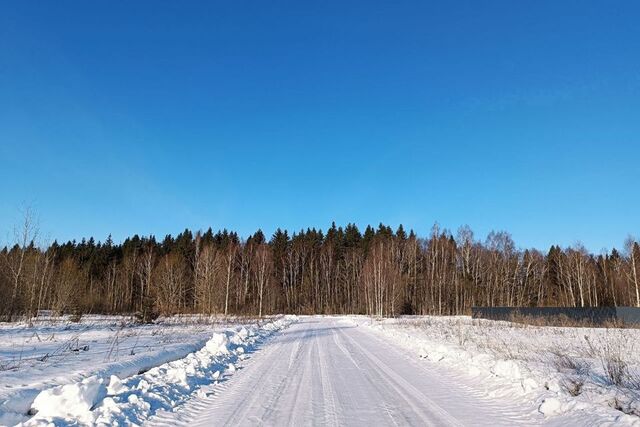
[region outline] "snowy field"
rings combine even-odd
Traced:
[[[219,380],[233,369],[233,363],[255,348],[266,337],[289,322],[279,318],[265,319],[259,322],[255,319],[184,316],[160,319],[155,324],[137,325],[130,317],[108,316],[86,316],[77,324],[67,319],[40,319],[30,326],[25,323],[0,324],[0,425],[14,425],[21,422],[31,425],[45,424],[51,420],[63,425],[72,419],[84,424],[100,423],[111,424],[118,420],[121,424],[138,423],[160,409],[170,409],[186,399],[203,384]],[[121,401],[124,395],[129,401]]]
[[[394,319],[373,320],[362,317],[350,317],[349,322],[370,329],[413,354],[449,371],[473,389],[493,398],[515,397],[531,404],[532,408],[543,415],[548,423],[583,425],[621,424],[640,425],[640,329],[557,327],[540,327],[516,323],[474,319],[466,316],[450,317],[425,316]]]
[[[78,324],[65,319],[41,319],[33,324],[0,324],[0,425],[127,425],[147,423],[151,425],[468,425],[640,425],[640,330],[526,326],[516,323],[473,320],[468,317],[411,317],[377,320],[361,316],[279,316],[262,319],[185,316],[162,319],[151,325],[137,325],[128,317],[86,316]]]

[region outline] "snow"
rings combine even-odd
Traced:
[[[229,342],[227,335],[223,333],[217,333],[206,343],[206,349],[211,353],[215,355],[229,354],[228,344]]]
[[[560,413],[563,406],[562,402],[556,398],[550,397],[543,400],[539,408],[539,410],[543,415],[548,416],[558,415]]]
[[[204,392],[172,411],[160,411],[147,422],[152,426],[171,426],[175,425],[208,426],[215,420],[215,425],[377,425],[470,425],[505,426],[537,424],[545,419],[536,409],[505,397],[497,401],[478,394],[439,371],[435,371],[417,356],[411,355],[393,343],[380,337],[368,327],[358,327],[345,321],[343,317],[300,317],[298,322],[276,336],[249,360],[238,362],[238,370],[231,380],[203,388]]]
[[[432,369],[446,371],[468,387],[497,400],[509,398],[527,402],[545,417],[545,424],[640,425],[640,357],[634,348],[640,341],[640,329],[553,327],[539,327],[512,323],[473,319],[465,316],[449,317],[430,316],[375,320],[365,317],[351,316],[344,320],[350,324],[365,328],[432,365]],[[614,384],[608,379],[604,366],[606,359],[620,357],[630,383]]]
[[[31,406],[32,409],[37,412],[39,419],[73,419],[81,423],[89,423],[92,421],[91,410],[94,404],[106,396],[106,388],[103,380],[96,376],[92,376],[83,380],[79,383],[60,386],[42,391],[35,399]]]
[[[405,317],[393,319],[373,319],[361,316],[278,316],[260,321],[253,319],[204,319],[195,315],[162,319],[155,325],[136,325],[123,318],[93,316],[78,324],[67,322],[45,322],[34,325],[0,325],[0,394],[0,425],[38,426],[43,425],[210,425],[212,420],[221,425],[307,425],[312,424],[335,425],[640,425],[640,356],[635,350],[640,338],[640,330],[537,327],[459,317]],[[622,368],[622,381],[612,381],[607,362]]]
[[[175,318],[161,319],[153,325],[136,325],[128,318],[120,316],[86,316],[79,324],[63,319],[46,319],[35,322],[33,326],[25,324],[5,324],[0,326],[0,425],[13,425],[23,422],[32,425],[52,419],[75,419],[84,424],[90,424],[87,407],[93,409],[104,396],[109,396],[103,406],[111,405],[114,412],[120,411],[118,398],[131,387],[131,378],[142,378],[136,385],[141,390],[155,386],[148,379],[171,381],[182,387],[181,393],[189,391],[186,385],[197,387],[195,383],[189,383],[189,377],[197,374],[194,363],[183,365],[180,360],[191,357],[205,346],[216,348],[213,355],[222,354],[229,355],[229,335],[234,335],[237,329],[250,344],[259,338],[250,339],[249,335],[262,327],[269,328],[259,334],[262,338],[282,326],[282,319],[264,322],[259,327],[254,319],[214,318],[198,316],[182,316]],[[185,399],[174,396],[162,405],[166,407]],[[156,409],[150,407],[146,412],[140,412],[141,417]],[[164,369],[175,365],[177,369]],[[123,412],[122,419],[130,415]],[[157,376],[160,371],[165,377]],[[244,354],[244,348],[238,352]]]

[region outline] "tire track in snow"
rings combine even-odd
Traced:
[[[261,424],[272,418],[284,394],[284,390],[300,377],[300,373],[301,363],[295,363],[303,358],[303,354],[306,349],[309,333],[305,330],[302,339],[295,341],[290,351],[288,368],[279,374],[281,380],[277,383],[277,387],[273,387],[267,402],[263,404],[263,412],[258,416],[254,415],[252,420],[257,421]],[[270,369],[276,371],[276,366],[272,366],[268,368],[262,368],[262,370],[266,370]],[[247,406],[246,411],[252,410]],[[281,360],[286,360],[283,356]]]
[[[201,416],[202,413],[209,414],[215,414],[220,406],[220,397],[228,394],[236,396],[238,387],[235,386],[247,383],[263,384],[269,384],[265,381],[268,374],[268,370],[254,370],[244,373],[245,367],[237,371],[232,378],[226,378],[225,381],[208,389],[212,394],[204,399],[194,400],[188,407],[180,408],[177,419],[172,413],[162,413],[148,421],[147,425],[164,426],[182,425],[187,426],[193,425],[194,421]],[[247,359],[250,363],[260,365],[271,364],[278,359],[278,352],[284,346],[277,336],[272,343],[265,342],[266,348],[255,353],[251,358]],[[252,394],[238,397],[238,399],[244,402],[249,400],[248,404],[252,404],[260,398],[260,393],[254,393]],[[238,406],[238,411],[244,406]],[[229,387],[233,383],[234,387]]]
[[[449,425],[462,426],[462,423],[422,393],[401,377],[396,374],[391,368],[357,342],[354,338],[349,336],[343,332],[340,332],[378,369],[372,369],[367,371],[378,373],[381,379],[392,387],[425,423],[430,424],[434,423],[441,424],[445,423]],[[425,414],[416,403],[413,396],[419,396],[421,401],[428,403],[429,409],[434,412],[431,414]]]
[[[424,374],[428,376],[433,385],[444,390],[458,389],[462,391],[468,396],[473,398],[475,402],[470,402],[470,405],[482,403],[482,412],[489,413],[501,413],[508,422],[508,426],[517,425],[540,425],[540,419],[531,419],[539,414],[523,410],[517,406],[505,405],[505,402],[501,400],[497,401],[487,395],[484,388],[475,389],[464,382],[465,378],[457,372],[446,371],[446,377],[440,374],[443,370],[443,366],[437,366],[436,362],[417,358],[411,353],[400,351],[393,347],[391,347],[387,350],[404,363],[412,366]],[[381,345],[389,346],[389,341],[368,328],[363,328],[359,327],[357,331],[368,338],[360,341],[375,342]],[[496,426],[495,420],[485,423]]]
[[[384,413],[389,419],[394,426],[398,427],[399,425],[396,421],[391,409],[387,403],[387,399],[378,388],[375,381],[370,376],[363,372],[362,377],[366,379],[369,387],[379,398],[382,402],[380,406],[382,408]],[[339,336],[344,332],[338,331],[334,334],[334,341],[339,349],[358,371],[364,371],[360,364],[356,361],[349,350],[342,344],[342,340]],[[351,394],[347,394],[347,397],[351,398]]]
[[[245,381],[245,384],[254,384],[253,390],[247,403],[247,395],[241,405],[236,405],[236,408],[228,418],[226,425],[236,425],[243,420],[247,419],[247,415],[252,411],[256,411],[256,404],[260,398],[264,399],[266,395],[269,396],[267,401],[263,404],[257,406],[263,408],[259,416],[254,414],[251,419],[258,424],[261,424],[272,415],[273,411],[282,395],[287,385],[295,376],[281,375],[276,384],[270,384],[266,379],[271,372],[276,371],[275,367],[283,362],[284,358],[275,351],[271,351],[272,357],[269,359],[277,359],[272,363],[267,363],[263,361],[257,366],[252,366],[253,372],[258,372],[258,378]],[[298,360],[301,354],[304,341],[303,343],[290,349],[291,353],[289,360]],[[239,390],[243,389],[242,385],[238,384],[234,384],[234,389]],[[279,343],[281,348],[287,347],[285,343]],[[285,372],[291,371],[288,368]],[[294,362],[293,366],[298,366]]]
[[[403,353],[387,341],[369,336],[371,332],[355,327],[349,327],[332,318],[311,317],[304,318],[274,338],[263,350],[252,357],[214,397],[198,398],[184,408],[184,416],[168,413],[164,425],[278,425],[304,426],[309,425],[363,425],[372,426],[395,425],[455,425],[504,424],[511,419],[506,413],[467,393],[455,381],[437,380],[438,373],[407,359]]]
[[[341,351],[353,364],[356,368],[360,370],[361,369],[357,362],[353,359],[352,355],[349,353],[342,343],[341,339],[340,338],[340,334],[336,333],[332,334],[334,342],[336,345]]]
[[[318,363],[320,371],[320,376],[322,384],[323,393],[325,397],[324,403],[329,403],[329,405],[325,405],[325,412],[324,416],[325,422],[329,425],[338,425],[338,417],[334,390],[331,384],[330,376],[326,364],[326,355],[322,345],[316,341],[318,350]],[[331,334],[335,336],[335,332]],[[327,394],[329,398],[327,401]]]
[[[374,388],[381,393],[382,398],[385,403],[391,402],[400,398],[405,405],[396,405],[396,408],[384,407],[393,419],[394,424],[398,425],[395,418],[399,416],[403,419],[401,424],[406,424],[410,425],[415,424],[408,413],[405,411],[399,413],[393,409],[401,408],[408,405],[412,409],[412,413],[421,419],[421,425],[463,425],[453,417],[440,408],[435,408],[425,396],[422,401],[429,403],[429,409],[432,413],[425,413],[415,401],[411,398],[409,393],[395,382],[389,374],[390,368],[383,364],[377,363],[373,356],[357,344],[355,340],[344,332],[340,332],[353,346],[360,353],[365,365],[368,365],[368,369],[361,370],[369,380]],[[393,394],[389,393],[389,387],[396,393]],[[359,366],[364,366],[361,362]],[[388,387],[381,387],[384,385]]]
[[[305,390],[311,395],[307,402],[311,403],[313,399],[312,400],[313,387],[308,387],[307,378],[308,378],[312,381],[313,379],[310,373],[312,365],[312,354],[314,350],[316,342],[314,338],[315,336],[315,330],[310,329],[308,334],[305,335],[304,345],[307,345],[306,357],[302,358],[297,371],[303,370],[297,382],[294,375],[291,375],[292,381],[295,385],[295,389],[293,393],[293,400],[292,404],[288,405],[288,412],[287,417],[289,421],[288,425],[293,427],[300,425],[298,419],[301,415],[299,410],[301,387],[306,384]]]

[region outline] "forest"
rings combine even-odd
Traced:
[[[55,314],[131,313],[146,321],[161,315],[192,313],[259,316],[276,313],[317,314],[338,314],[347,313],[389,316],[404,314],[456,315],[469,313],[471,306],[640,306],[639,276],[640,248],[638,242],[629,237],[623,249],[595,255],[580,245],[564,248],[555,245],[544,252],[534,249],[519,250],[508,232],[491,232],[484,241],[477,240],[469,226],[463,226],[454,234],[435,225],[427,236],[421,237],[401,226],[395,230],[381,223],[376,229],[368,225],[362,233],[354,223],[341,228],[334,224],[324,232],[313,228],[292,233],[279,229],[269,238],[259,230],[244,240],[230,230],[184,231],[176,236],[167,235],[161,241],[152,236],[133,236],[115,244],[110,236],[102,243],[92,238],[60,243],[56,241],[46,246],[37,244],[37,230],[30,218],[15,232],[15,242],[0,250],[0,316],[4,321],[33,316],[41,310],[50,310]]]

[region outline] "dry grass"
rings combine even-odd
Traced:
[[[549,316],[528,316],[517,313],[509,317],[509,321],[515,324],[527,325],[541,327],[561,327],[584,328],[618,328],[627,327],[623,323],[615,320],[612,320],[604,322],[597,322],[587,319],[573,319],[565,315]],[[628,327],[633,327],[633,325],[629,325]]]
[[[552,362],[553,366],[560,372],[566,371],[580,375],[586,375],[589,371],[589,365],[586,361],[582,360],[577,357],[568,355],[564,352],[557,350],[551,351],[553,357]]]
[[[463,348],[466,348],[467,341],[469,340],[470,336],[469,328],[465,325],[460,320],[456,320],[456,330],[458,341],[458,345]]]
[[[625,357],[629,354],[634,354],[633,341],[630,342],[626,336],[619,330],[610,330],[601,340],[599,357],[606,379],[611,385],[622,386],[626,384],[629,377],[629,367]]]
[[[590,366],[586,361],[579,358],[577,356],[569,355],[566,350],[555,349],[550,351],[551,355],[551,364],[556,370],[564,375],[563,379],[560,381],[560,385],[564,391],[573,396],[577,396],[581,393],[587,377],[590,371]]]
[[[572,396],[577,396],[581,394],[585,381],[585,377],[567,377],[560,382],[560,386],[561,386],[563,390]]]
[[[568,393],[574,395],[580,394],[585,383],[597,378],[596,383],[605,386],[623,387],[632,390],[640,390],[640,374],[637,370],[635,348],[637,333],[633,330],[619,328],[615,322],[600,326],[593,331],[585,331],[584,335],[575,328],[585,328],[595,326],[588,322],[577,322],[564,316],[550,320],[554,327],[548,327],[549,319],[522,317],[515,319],[518,323],[480,319],[451,319],[448,323],[437,317],[426,317],[409,323],[414,327],[428,330],[428,334],[434,339],[455,344],[466,350],[476,349],[493,355],[499,359],[529,361],[547,366],[553,371],[561,373],[565,380],[560,384]],[[514,328],[513,332],[503,333],[510,328]],[[541,339],[530,339],[538,334]],[[449,326],[443,328],[443,322]]]
[[[627,375],[626,382],[626,386],[630,389],[637,392],[640,392],[640,375],[638,374],[633,374],[629,373]],[[637,397],[640,399],[640,396]]]

